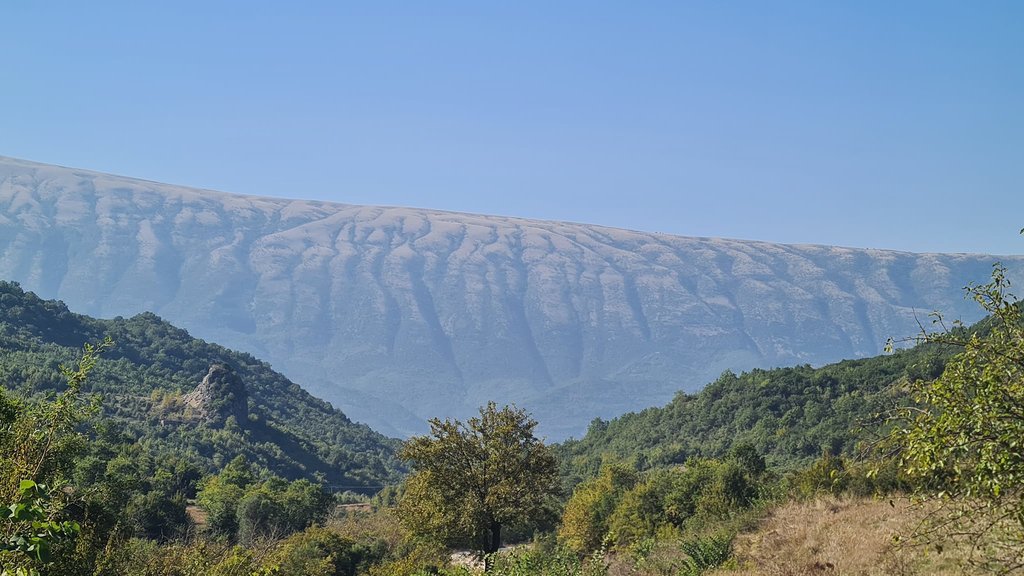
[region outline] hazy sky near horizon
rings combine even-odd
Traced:
[[[46,1],[7,0],[0,7],[0,53],[5,57],[0,92],[0,155],[232,192],[366,204],[400,205],[592,223],[676,234],[924,251],[1024,253],[1024,213],[1024,1],[764,2],[449,1],[409,2]]]

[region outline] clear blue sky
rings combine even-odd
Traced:
[[[929,251],[1024,252],[1024,91],[1024,1],[688,2],[518,1],[299,2],[211,1],[140,2],[4,0],[0,9],[0,154],[224,191],[369,204],[401,205],[574,221],[680,234]]]

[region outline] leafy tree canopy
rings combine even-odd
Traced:
[[[406,525],[415,532],[453,544],[469,544],[485,554],[496,552],[500,548],[502,528],[542,521],[548,510],[547,503],[558,491],[557,463],[550,449],[533,434],[536,423],[524,410],[507,406],[499,410],[492,402],[480,410],[480,416],[465,421],[432,419],[430,436],[414,437],[405,444],[400,456],[411,463],[413,471],[408,479],[405,493],[399,504],[399,512]]]

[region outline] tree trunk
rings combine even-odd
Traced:
[[[490,572],[493,566],[493,559],[492,555],[500,549],[501,541],[501,523],[494,521],[492,521],[489,526],[490,538],[485,550],[485,572]]]

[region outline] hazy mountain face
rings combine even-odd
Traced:
[[[581,434],[590,420],[664,403],[679,389],[694,390],[725,370],[824,362],[879,353],[887,337],[915,335],[932,309],[969,321],[978,318],[977,306],[963,300],[962,288],[968,281],[986,281],[994,256],[923,254],[670,236],[582,225],[398,208],[372,207],[231,195],[0,158],[0,278],[15,280],[41,296],[61,298],[78,312],[110,317],[151,310],[200,337],[253,353],[353,417],[389,434],[422,432],[426,417],[465,416],[487,401],[515,402],[531,410],[550,439]],[[1017,279],[1024,257],[1001,257]]]

